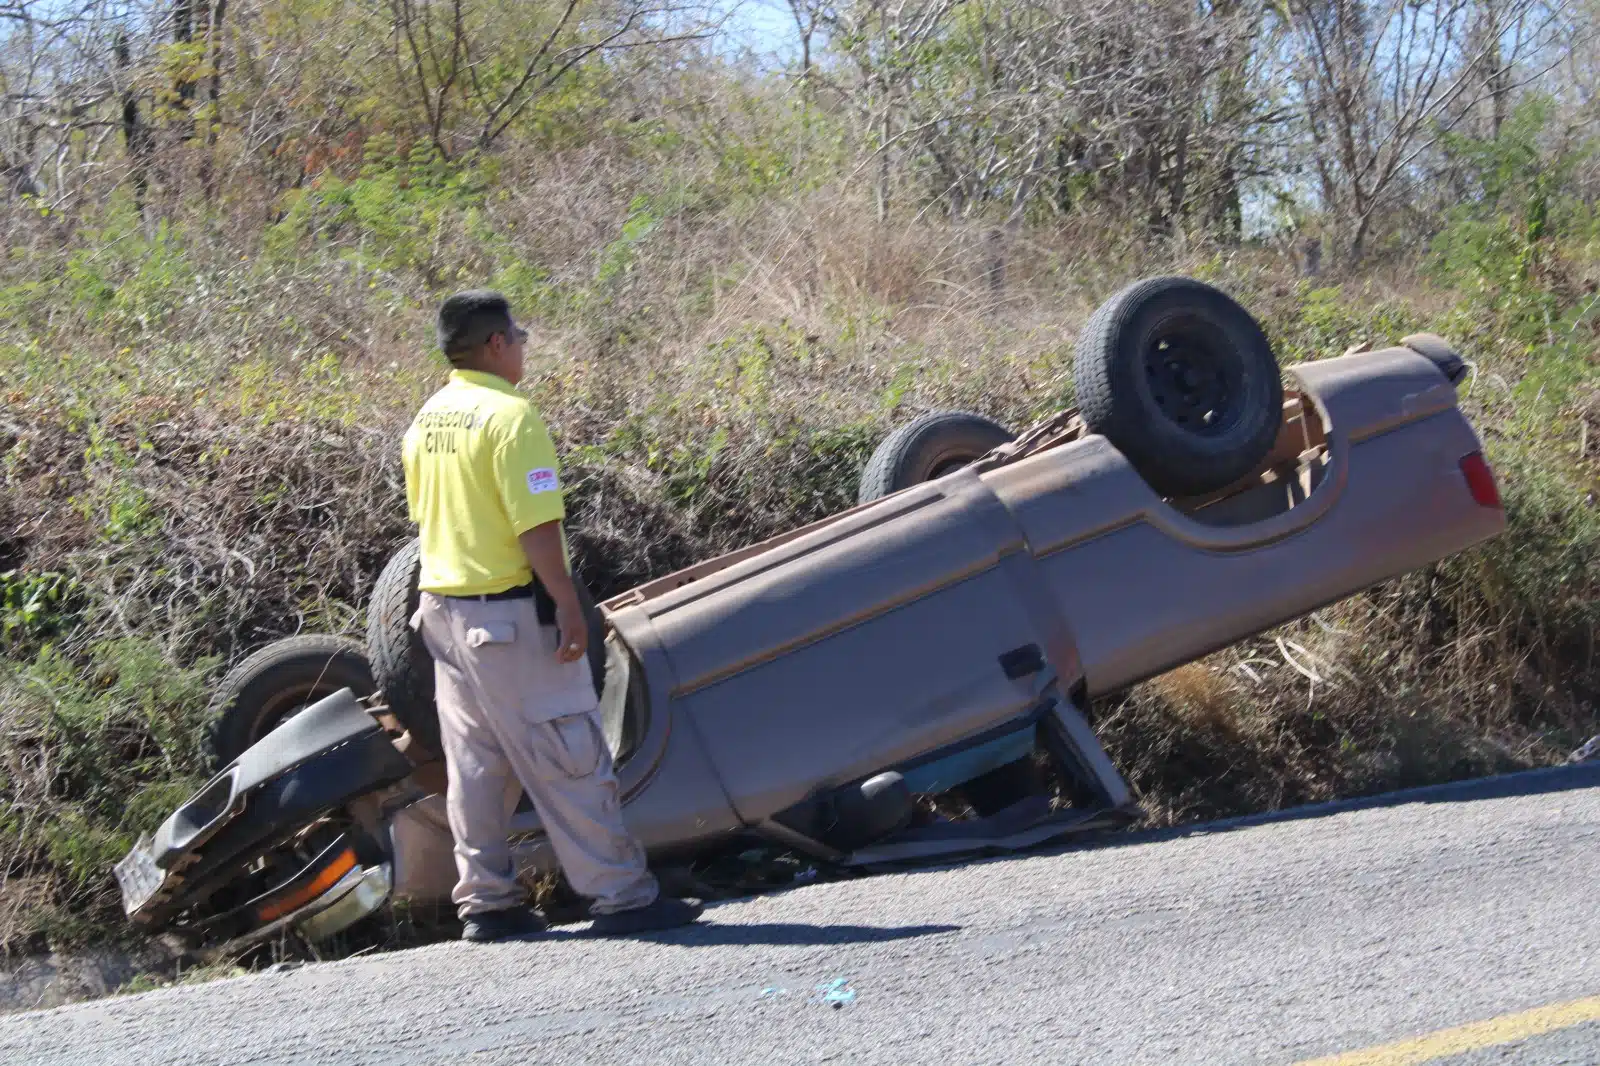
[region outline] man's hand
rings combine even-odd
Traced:
[[[588,643],[588,627],[577,599],[574,595],[569,602],[556,601],[556,621],[560,642],[557,651],[558,662],[570,663],[578,660],[586,654]]]

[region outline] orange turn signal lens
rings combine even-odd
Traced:
[[[258,912],[259,919],[264,922],[273,921],[306,904],[328,890],[356,866],[356,857],[353,849],[347,849],[311,881],[280,899],[270,902],[260,908]]]

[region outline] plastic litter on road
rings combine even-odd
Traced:
[[[820,1001],[828,1004],[837,1010],[847,1003],[854,1002],[856,992],[848,987],[849,978],[839,978],[828,984],[819,984],[816,989],[820,994]]]

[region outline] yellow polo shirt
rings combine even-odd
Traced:
[[[517,536],[528,529],[565,516],[558,464],[548,429],[534,406],[504,379],[487,372],[452,370],[448,382],[423,405],[403,437],[402,451],[409,515],[420,528],[421,554],[420,589],[446,595],[473,595],[498,592],[530,582],[533,575]],[[570,556],[563,533],[562,545],[570,573]]]

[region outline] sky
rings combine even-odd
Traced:
[[[792,55],[797,47],[797,30],[789,7],[785,0],[730,0],[726,7],[728,22],[718,50],[729,54],[744,49],[776,61]]]

